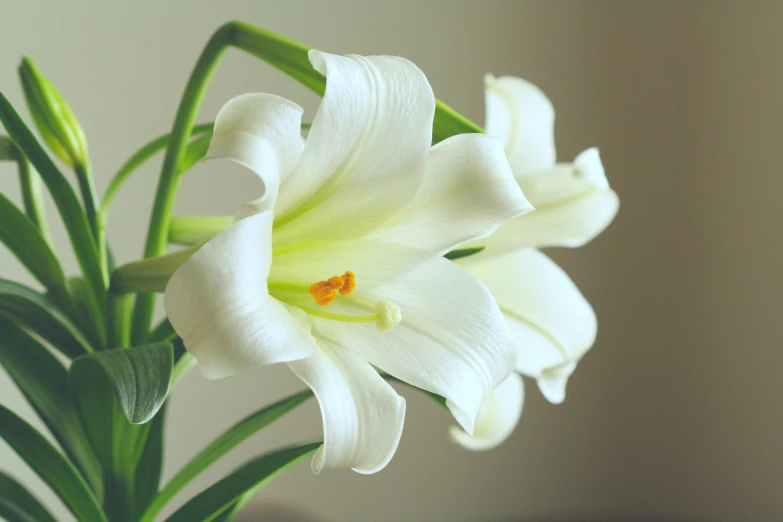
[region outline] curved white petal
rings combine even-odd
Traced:
[[[456,419],[466,431],[471,432],[481,405],[491,390],[503,380],[514,367],[516,352],[505,321],[497,305],[485,287],[455,264],[438,256],[402,274],[397,278],[376,286],[357,284],[354,294],[370,303],[385,300],[401,308],[401,324],[383,333],[373,324],[349,324],[317,318],[313,318],[313,329],[338,340],[352,351],[379,368],[410,384],[443,396]],[[339,304],[339,299],[329,308]]]
[[[166,289],[164,301],[169,320],[189,351],[196,357],[204,375],[212,379],[232,375],[249,367],[294,360],[308,356],[315,348],[314,340],[292,313],[304,314],[296,309],[291,311],[267,293],[267,277],[271,261],[270,239],[272,220],[271,212],[264,212],[239,221],[208,242],[185,262],[172,276]]]
[[[540,89],[528,81],[516,77],[504,76],[496,78],[488,74],[485,78],[486,133],[501,139],[505,145],[509,162],[516,177],[520,180],[530,173],[553,166],[556,160],[556,154],[554,138],[554,109],[550,101]]]
[[[483,404],[477,419],[473,435],[470,435],[458,426],[452,426],[449,431],[453,441],[471,451],[483,451],[495,448],[502,443],[512,434],[518,423],[522,413],[524,398],[524,390],[522,378],[519,374],[512,372],[505,380],[492,391]]]
[[[609,186],[597,149],[591,148],[580,154],[573,164],[559,164],[552,168],[528,177],[520,184],[526,196],[537,209],[530,214],[510,220],[489,238],[482,240],[481,244],[486,246],[489,253],[499,254],[525,247],[547,247],[551,246],[578,247],[584,245],[598,235],[612,222],[619,208],[619,197]]]
[[[431,87],[423,73],[412,63],[399,57],[379,56],[339,56],[310,50],[310,59],[314,67],[327,78],[325,95],[311,127],[298,167],[282,185],[276,207],[275,242],[294,244],[304,239],[334,240],[360,236],[372,230],[406,205],[414,195],[423,177],[430,146],[435,102]]]
[[[405,413],[405,402],[387,382],[381,378],[372,366],[331,341],[319,340],[319,348],[311,357],[288,364],[291,368],[314,392],[319,402],[323,419],[324,443],[316,453],[312,461],[312,469],[315,474],[326,468],[351,468],[359,473],[368,474],[378,472],[386,466],[396,450],[401,436]]]
[[[565,363],[544,369],[541,375],[537,380],[538,385],[541,392],[550,403],[559,404],[565,401],[567,381],[576,368],[578,362],[574,360]]]
[[[501,144],[497,139],[482,134],[461,134],[441,142],[432,148],[425,176],[420,188],[409,205],[377,231],[376,235],[387,240],[441,254],[468,240],[477,239],[489,235],[510,218],[524,214],[532,210],[532,206],[526,199],[513,176]]]
[[[485,256],[481,254],[463,259],[458,261],[463,267],[482,281],[490,290],[507,318],[518,351],[517,370],[524,374],[539,380],[539,385],[547,398],[555,402],[564,394],[566,381],[576,363],[593,344],[597,333],[597,323],[595,315],[590,305],[564,271],[542,253],[533,249],[526,249],[502,256]]]
[[[279,185],[298,163],[303,144],[300,131],[302,108],[289,100],[270,94],[245,94],[233,98],[222,107],[217,116],[206,159],[226,159],[237,162],[255,173],[263,183],[261,196],[240,209],[237,219],[272,208],[278,192]]]

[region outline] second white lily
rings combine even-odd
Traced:
[[[233,225],[209,241],[175,272],[166,288],[165,303],[170,321],[208,378],[222,378],[252,366],[284,362],[316,393],[324,421],[324,444],[312,460],[315,473],[326,467],[349,467],[364,474],[382,470],[396,450],[403,424],[405,402],[377,372],[374,366],[415,386],[442,395],[462,428],[470,433],[486,395],[512,370],[517,356],[504,319],[492,296],[478,280],[441,255],[457,245],[489,234],[507,220],[532,209],[513,178],[500,141],[484,135],[459,135],[430,148],[435,96],[422,72],[411,63],[398,57],[335,56],[311,50],[310,61],[327,79],[326,93],[305,143],[300,135],[301,108],[285,99],[265,94],[244,95],[230,101],[218,114],[208,157],[234,160],[254,171],[265,185],[262,197],[242,206]]]
[[[520,374],[535,379],[543,395],[553,404],[565,400],[567,382],[578,362],[595,342],[598,322],[591,306],[565,272],[536,248],[549,246],[578,247],[590,241],[609,225],[618,211],[619,197],[610,187],[597,149],[591,148],[579,154],[573,163],[556,163],[554,132],[555,113],[551,102],[538,87],[520,78],[487,76],[485,80],[486,92],[486,132],[502,140],[516,180],[537,209],[530,214],[510,220],[494,234],[479,243],[487,246],[487,251],[458,262],[487,285],[507,318],[518,351],[517,370]],[[524,399],[522,377],[512,374],[489,397],[480,414],[474,434],[469,434],[457,427],[450,431],[454,440],[468,449],[485,450],[497,446],[511,435],[521,416]]]

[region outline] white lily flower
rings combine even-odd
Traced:
[[[527,216],[511,220],[504,225],[489,239],[482,241],[488,251],[497,254],[515,250],[522,247],[548,247],[553,246],[576,247],[584,245],[606,228],[616,215],[619,205],[617,194],[609,187],[597,148],[590,148],[579,154],[572,163],[557,163],[554,135],[554,108],[545,94],[533,84],[520,78],[505,76],[496,78],[488,74],[485,79],[486,132],[504,142],[507,156],[515,177],[526,196],[537,210]]]
[[[620,199],[610,188],[596,148],[583,151],[572,164],[557,164],[554,137],[554,110],[551,103],[540,89],[525,80],[509,76],[496,78],[489,75],[485,78],[486,92],[486,131],[504,141],[507,156],[517,181],[536,209],[534,213],[508,221],[492,236],[477,243],[488,246],[485,253],[457,261],[475,275],[489,288],[508,320],[518,352],[517,372],[535,379],[542,394],[552,403],[561,403],[565,398],[567,381],[581,358],[594,343],[597,331],[596,317],[590,305],[564,271],[546,256],[532,247],[562,246],[575,247],[585,244],[605,229],[617,213]],[[473,436],[454,426],[451,433],[454,441],[471,450],[484,450],[497,446],[511,434],[521,415],[524,394],[516,388],[522,386],[521,380],[517,383],[505,382],[492,393],[479,416]]]
[[[229,101],[218,114],[208,157],[234,160],[254,171],[264,184],[263,196],[241,207],[234,224],[206,243],[172,275],[166,290],[165,303],[170,321],[208,378],[222,378],[252,366],[284,362],[314,391],[322,411],[325,442],[313,458],[313,472],[330,467],[349,467],[362,474],[382,470],[398,447],[406,404],[377,372],[374,366],[412,385],[443,396],[461,427],[470,434],[484,398],[511,372],[517,355],[505,321],[491,294],[478,280],[441,255],[457,244],[487,235],[508,219],[532,210],[510,172],[501,142],[485,135],[460,135],[430,147],[435,96],[423,73],[410,62],[398,57],[338,56],[310,51],[311,64],[327,78],[327,89],[306,141],[300,137],[301,108],[285,99],[265,94],[247,94]]]

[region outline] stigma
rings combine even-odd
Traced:
[[[314,298],[316,303],[321,306],[327,306],[336,298],[337,292],[344,296],[348,295],[356,288],[355,275],[352,271],[347,271],[341,276],[334,276],[326,280],[319,281],[309,286],[308,291],[310,295]]]

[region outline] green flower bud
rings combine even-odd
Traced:
[[[40,134],[51,150],[64,162],[71,167],[86,167],[88,160],[86,138],[80,125],[70,108],[48,79],[41,74],[31,59],[25,57],[19,67],[19,72],[27,105]]]

